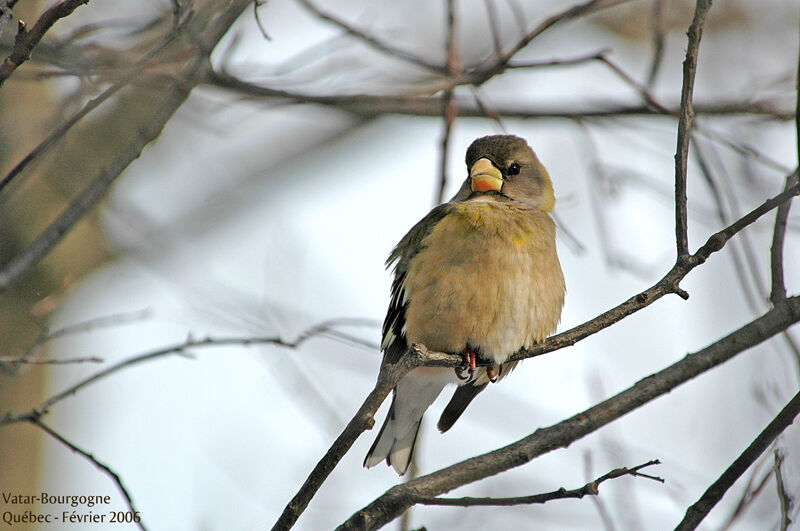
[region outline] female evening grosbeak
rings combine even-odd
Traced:
[[[388,415],[363,464],[370,468],[385,459],[402,476],[409,466],[422,416],[447,384],[460,384],[438,421],[438,429],[443,433],[451,427],[475,396],[491,382],[501,379],[517,364],[504,362],[521,347],[529,347],[545,339],[558,326],[566,288],[556,250],[554,222],[549,215],[556,201],[548,174],[524,139],[509,135],[479,137],[467,150],[466,161],[469,175],[456,195],[448,202],[434,208],[404,236],[390,254],[386,266],[395,263],[390,305],[382,329],[383,363],[395,363],[413,343],[423,343],[429,350],[463,354],[466,370],[429,367],[415,368],[397,383]]]

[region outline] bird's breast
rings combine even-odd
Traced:
[[[556,329],[564,299],[564,281],[556,251],[554,223],[546,213],[510,204],[481,200],[458,203],[452,212],[440,220],[422,243],[422,250],[410,261],[405,283],[407,299],[406,318],[406,336],[409,342],[423,342],[429,349],[460,353],[468,344],[499,364],[520,348],[539,342]]]

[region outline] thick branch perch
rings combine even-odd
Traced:
[[[765,314],[700,351],[689,355],[664,370],[645,378],[626,390],[587,410],[555,425],[540,429],[521,440],[499,449],[455,464],[402,485],[395,486],[366,507],[352,515],[339,529],[376,529],[393,520],[414,504],[416,498],[437,496],[448,491],[527,463],[539,456],[572,443],[703,373],[777,334],[800,320],[800,297],[791,297],[784,300]]]

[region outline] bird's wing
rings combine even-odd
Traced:
[[[382,349],[384,353],[384,363],[396,363],[408,348],[405,331],[405,313],[408,302],[405,287],[405,281],[410,262],[419,252],[423,246],[422,242],[430,233],[438,222],[452,211],[453,207],[452,203],[445,203],[434,208],[407,233],[395,247],[390,254],[386,263],[387,267],[394,263],[394,279],[392,283],[390,304],[382,328]]]

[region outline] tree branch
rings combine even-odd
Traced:
[[[32,424],[40,428],[66,447],[90,461],[93,465],[111,478],[124,498],[127,506],[131,513],[137,514],[138,512],[131,496],[125,487],[120,476],[112,469],[107,465],[99,461],[91,454],[75,445],[37,418],[27,420]],[[135,521],[137,525],[142,531],[146,531],[146,527],[140,518]]]
[[[435,205],[442,204],[447,183],[447,167],[450,139],[452,127],[457,115],[458,107],[453,101],[453,88],[447,88],[442,95],[442,107],[443,129],[440,150],[440,176]],[[450,76],[455,77],[459,76],[458,55],[456,46],[455,13],[454,0],[447,0],[447,39],[446,43],[447,55],[447,71]]]
[[[76,197],[58,218],[39,234],[37,238],[11,260],[0,273],[0,293],[6,290],[8,286],[44,258],[61,239],[104,197],[115,180],[141,153],[145,146],[158,137],[166,123],[187,98],[191,90],[203,79],[208,68],[208,55],[230,26],[247,6],[250,0],[235,0],[220,14],[216,2],[208,2],[203,12],[196,13],[192,18],[186,31],[197,39],[193,57],[186,61],[187,65],[179,72],[177,78],[171,81],[161,92],[161,102],[155,106],[151,117],[137,132],[133,140],[121,150],[119,156],[99,172],[92,182]]]
[[[297,0],[297,2],[319,18],[328,22],[340,28],[350,35],[360,40],[371,47],[387,55],[399,58],[426,69],[439,74],[446,74],[448,70],[443,66],[429,61],[424,58],[394,47],[370,35],[328,12],[322,10],[308,0]]]
[[[790,518],[793,502],[786,490],[781,469],[785,457],[779,448],[775,448],[774,453],[774,463],[773,470],[776,481],[777,492],[780,504],[781,512],[781,522],[780,527],[781,531],[787,531],[792,521]]]
[[[445,498],[437,497],[420,497],[415,499],[415,503],[424,505],[469,507],[474,506],[507,506],[537,504],[543,504],[553,500],[575,498],[581,499],[585,496],[597,496],[599,492],[599,485],[605,481],[625,476],[642,477],[664,483],[663,478],[638,472],[645,467],[661,464],[659,460],[652,460],[631,468],[624,467],[615,469],[577,489],[567,490],[563,488],[551,492],[527,496],[502,498],[478,497]]]
[[[348,95],[322,95],[265,87],[243,80],[224,71],[211,71],[203,81],[207,85],[235,92],[243,96],[273,100],[285,104],[316,104],[328,106],[366,118],[389,114],[431,117],[441,117],[441,97],[435,96],[356,94]],[[647,105],[631,105],[627,102],[617,101],[599,101],[583,108],[577,107],[573,104],[564,107],[548,106],[535,107],[503,103],[494,105],[495,114],[503,117],[524,119],[545,118],[558,118],[573,119],[639,116],[677,116],[680,110],[667,107],[662,111]],[[712,102],[695,105],[695,113],[717,116],[742,115],[762,116],[780,120],[790,120],[794,118],[794,110],[789,111],[767,103],[744,101]],[[453,100],[457,106],[461,117],[486,117],[486,112],[470,98],[454,96]],[[553,66],[543,62],[540,66]],[[559,62],[555,60],[546,63]]]
[[[394,365],[386,364],[381,366],[376,384],[354,416],[311,472],[297,493],[287,505],[272,529],[276,531],[290,529],[295,523],[315,494],[342,458],[350,449],[361,433],[373,427],[375,421],[374,416],[381,404],[403,376],[413,369],[422,366],[450,363],[454,356],[430,351],[423,345],[412,345],[411,349]]]
[[[298,348],[309,339],[331,332],[337,324],[353,322],[349,320],[330,320],[314,326],[301,333],[296,339],[289,341],[278,336],[266,337],[241,337],[219,338],[208,337],[197,340],[190,338],[183,342],[158,349],[125,359],[82,380],[63,391],[48,398],[37,407],[23,413],[15,414],[8,413],[0,419],[0,426],[12,423],[30,421],[39,418],[47,413],[52,406],[68,397],[73,395],[83,388],[128,367],[171,355],[185,355],[186,351],[199,348],[228,346],[235,345],[245,346],[270,344],[293,349]]]
[[[0,88],[20,65],[29,59],[32,51],[46,33],[59,19],[67,17],[76,9],[82,5],[87,4],[90,0],[60,0],[44,12],[31,30],[27,31],[25,23],[20,20],[18,24],[18,30],[11,53],[5,58],[0,66]]]
[[[788,200],[780,205],[777,210],[770,253],[771,286],[770,301],[774,304],[779,300],[786,297],[786,291],[784,279],[783,250],[788,217],[792,201]],[[798,177],[800,169],[786,177],[785,184],[785,190],[798,184]],[[800,134],[800,128],[797,133]]]
[[[572,443],[645,404],[771,337],[800,320],[800,297],[791,297],[784,300],[765,314],[698,352],[687,356],[669,367],[638,382],[633,386],[589,409],[555,425],[540,429],[521,440],[499,449],[461,462],[402,485],[395,486],[344,522],[339,529],[376,529],[391,521],[412,505],[417,497],[431,497],[527,463],[539,456]]]
[[[675,194],[677,255],[679,259],[689,255],[687,215],[687,167],[690,133],[694,116],[693,101],[693,92],[697,63],[697,59],[704,21],[711,6],[711,0],[697,0],[694,17],[688,32],[688,42],[686,58],[683,64],[683,80],[677,138],[677,149],[675,157]]]
[[[688,509],[684,518],[676,527],[676,531],[694,530],[733,484],[767,448],[793,421],[800,412],[800,391],[792,399],[747,448],[704,493],[697,502]]]

